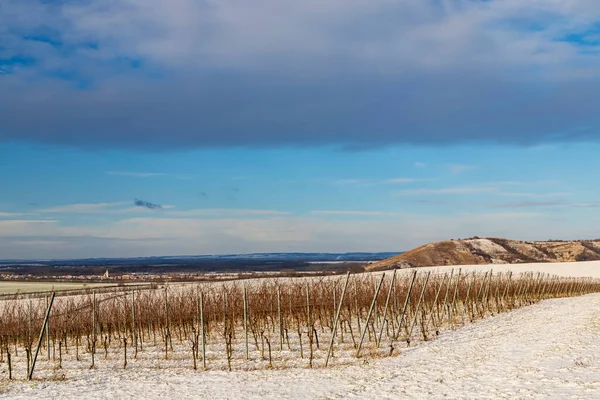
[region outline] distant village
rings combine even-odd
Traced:
[[[231,272],[209,272],[187,273],[180,272],[170,273],[149,273],[145,272],[135,273],[110,273],[107,269],[103,275],[84,275],[56,274],[50,275],[40,274],[24,273],[0,272],[0,281],[7,281],[68,282],[105,283],[157,282],[212,281],[243,279],[266,277],[280,277],[303,276],[321,275],[323,272],[300,272],[284,270],[285,271],[273,271],[267,272],[263,271]]]

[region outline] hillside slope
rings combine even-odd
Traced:
[[[366,269],[370,271],[397,268],[419,267],[449,265],[466,265],[546,262],[567,262],[600,260],[600,240],[578,241],[549,241],[531,242],[494,238],[476,238],[429,243],[397,256],[368,265]]]

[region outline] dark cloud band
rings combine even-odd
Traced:
[[[549,83],[544,86],[487,76],[413,74],[406,77],[375,78],[362,75],[354,77],[333,77],[325,84],[285,76],[269,77],[261,75],[233,74],[211,80],[192,76],[155,82],[139,80],[124,83],[107,81],[94,90],[71,89],[67,84],[39,85],[16,91],[0,91],[0,141],[20,140],[87,147],[165,150],[210,147],[320,146],[335,145],[359,148],[384,146],[403,143],[434,146],[470,142],[490,142],[513,145],[528,145],[556,141],[600,141],[600,116],[594,106],[600,102],[600,83]]]

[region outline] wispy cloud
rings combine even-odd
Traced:
[[[310,213],[314,215],[349,216],[362,216],[369,217],[392,216],[396,216],[400,214],[394,212],[374,211],[350,210],[312,210]]]
[[[396,178],[380,179],[341,179],[334,182],[339,185],[356,186],[367,186],[380,185],[403,184],[407,184],[419,182],[433,181],[437,179],[431,178],[423,178],[401,177]]]
[[[130,204],[129,202],[107,202],[103,203],[80,203],[58,206],[49,208],[39,209],[35,211],[38,213],[101,213],[113,208],[122,206]]]
[[[599,207],[599,203],[573,203],[562,201],[521,201],[519,202],[513,202],[493,203],[487,204],[491,207],[496,208],[525,208],[548,207],[559,207],[582,208],[595,208]]]
[[[448,164],[448,168],[451,174],[457,175],[465,172],[473,170],[478,168],[477,166],[471,165],[452,164]]]
[[[170,211],[166,212],[166,215],[176,217],[199,217],[206,216],[210,217],[221,216],[236,216],[240,217],[247,216],[255,217],[264,216],[278,216],[291,215],[293,212],[276,210],[254,209],[223,209],[212,208],[208,209],[199,209],[175,211]]]
[[[4,218],[6,217],[10,218],[11,217],[18,217],[31,215],[35,215],[37,214],[27,213],[22,213],[4,212],[0,212],[0,217]]]
[[[596,202],[590,202],[588,203],[574,203],[570,204],[571,207],[576,208],[596,208],[600,207],[600,203]]]
[[[496,187],[486,186],[467,186],[463,187],[457,187],[435,188],[427,188],[413,189],[401,190],[393,193],[397,196],[430,195],[458,194],[494,193],[498,190]]]
[[[423,162],[414,162],[413,165],[415,168],[425,168],[429,165],[427,163]]]
[[[149,172],[136,172],[116,171],[107,171],[106,174],[116,176],[120,176],[138,178],[144,178],[157,177],[165,176],[169,175],[165,173]]]
[[[70,204],[35,210],[35,212],[26,215],[60,214],[86,214],[103,216],[106,215],[120,215],[137,214],[156,210],[156,208],[146,207],[142,203],[138,204],[123,201],[123,202],[86,203]],[[161,205],[162,209],[167,210],[175,208],[173,205]]]
[[[381,183],[386,184],[403,184],[419,182],[434,180],[432,179],[426,179],[408,178],[404,178],[400,177],[402,178],[394,178],[381,181]]]
[[[163,206],[148,201],[137,199],[133,202],[136,206],[146,208],[152,210],[162,210]]]
[[[562,206],[567,205],[563,202],[559,201],[542,201],[544,202],[536,201],[523,201],[519,202],[492,203],[488,205],[494,208],[526,208],[545,207]]]
[[[529,183],[514,181],[500,181],[498,182],[492,182],[475,185],[438,188],[424,188],[410,189],[395,191],[393,195],[400,196],[429,195],[446,195],[475,194],[492,194],[496,196],[511,197],[534,198],[545,198],[566,197],[571,195],[571,193],[563,192],[543,192],[539,193],[533,192],[514,192],[506,191],[506,186],[536,186],[536,183]]]
[[[335,181],[336,184],[341,185],[358,185],[373,184],[375,181],[371,179],[342,179]]]
[[[509,197],[514,197],[537,198],[545,198],[562,197],[566,197],[571,196],[571,193],[565,192],[538,193],[524,192],[500,192],[499,195]]]
[[[143,172],[121,171],[107,171],[106,173],[107,175],[127,177],[135,178],[139,178],[144,179],[142,178],[163,177],[171,177],[177,179],[191,179],[192,177],[191,175],[181,174],[175,174],[159,172]]]
[[[462,217],[475,217],[481,219],[482,222],[488,220],[501,220],[505,218],[537,218],[544,217],[546,214],[535,212],[517,212],[508,211],[504,212],[482,213],[464,213],[459,215]]]

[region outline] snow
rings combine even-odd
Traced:
[[[88,399],[127,398],[164,399],[168,398],[271,399],[290,398],[303,399],[326,398],[336,399],[437,398],[467,398],[471,399],[502,398],[564,398],[595,399],[600,389],[600,323],[600,293],[576,298],[550,300],[509,313],[497,315],[444,334],[436,341],[421,343],[416,347],[403,350],[402,356],[370,361],[362,366],[337,367],[326,369],[298,369],[226,372],[222,371],[194,371],[183,366],[179,368],[107,368],[100,371],[81,369],[67,380],[26,383],[15,382],[0,390],[7,390],[0,398],[13,399],[44,399],[83,398]]]
[[[453,269],[456,271],[460,268],[463,272],[482,271],[486,271],[493,270],[494,273],[501,272],[513,271],[513,273],[536,272],[547,273],[551,275],[556,275],[566,277],[585,277],[600,278],[600,261],[591,261],[587,262],[572,262],[550,263],[539,263],[507,264],[477,265],[453,266],[432,267],[418,268],[418,271],[431,271],[440,273],[449,272]]]
[[[507,253],[506,249],[499,245],[488,239],[470,239],[464,241],[474,247],[475,249],[479,250],[488,254],[497,255],[503,255]]]
[[[283,398],[306,399],[358,399],[449,398],[472,399],[521,398],[527,399],[556,398],[596,399],[600,386],[600,293],[580,297],[548,300],[525,308],[487,318],[441,334],[437,340],[417,343],[414,347],[400,349],[400,355],[388,358],[365,357],[363,364],[336,359],[335,366],[324,369],[320,360],[317,368],[296,367],[272,370],[194,371],[185,357],[170,360],[150,359],[130,360],[126,370],[122,370],[122,361],[116,356],[105,361],[98,357],[97,369],[91,370],[79,363],[48,373],[56,378],[28,382],[24,381],[6,382],[5,373],[0,374],[0,399],[114,399],[143,398],[147,399],[279,399]],[[600,262],[581,263],[504,265],[460,267],[465,271],[492,269],[496,272],[510,270],[517,272],[539,271],[566,276],[600,276]],[[449,272],[452,267],[437,267],[437,272]],[[5,370],[5,364],[0,364],[0,370]]]

